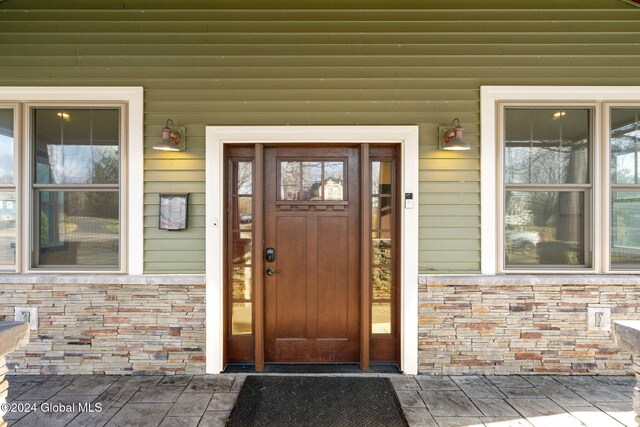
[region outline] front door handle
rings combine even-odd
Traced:
[[[269,276],[271,276],[279,272],[279,270],[275,270],[271,268],[267,268],[266,273]]]

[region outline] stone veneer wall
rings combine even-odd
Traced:
[[[204,275],[176,276],[93,276],[57,275],[53,276],[13,275],[9,277],[0,277],[0,320],[14,320],[14,307],[38,307],[38,330],[32,331],[30,343],[23,349],[12,353],[7,359],[9,370],[19,374],[126,374],[139,373],[178,374],[205,374],[205,294]]]
[[[610,331],[592,331],[587,329],[587,309],[591,307],[607,307],[611,309],[611,320],[640,319],[640,278],[632,276],[421,276],[419,290],[419,372],[425,374],[624,374],[632,372],[630,353],[618,349]]]

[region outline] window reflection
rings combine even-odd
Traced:
[[[505,183],[535,183],[539,184],[584,183],[589,182],[589,151],[590,129],[588,109],[529,109],[507,108],[506,112],[504,163]]]
[[[235,187],[237,194],[252,194],[252,162],[246,162],[238,161],[236,165],[234,177]]]
[[[527,192],[507,191],[505,195],[505,262],[507,266],[520,265],[584,265],[585,261],[584,256],[584,193],[576,191],[533,191]]]
[[[344,162],[338,161],[325,162],[321,161],[280,161],[280,200],[307,200],[311,201],[334,200],[345,200],[344,189]]]
[[[636,267],[640,262],[640,192],[636,191],[613,191],[611,199],[611,262],[613,267],[624,268],[629,268]]]
[[[611,178],[612,184],[640,184],[640,109],[626,109],[616,108],[611,111]]]
[[[371,315],[372,317],[372,334],[391,334],[391,302],[373,302],[372,305]]]
[[[13,109],[0,109],[0,184],[12,184],[14,181],[14,150]]]
[[[322,183],[322,162],[302,162],[302,200],[323,200]]]
[[[118,267],[120,239],[119,210],[119,194],[115,191],[44,191],[39,193],[39,208],[38,229],[40,238],[39,265],[48,266],[74,265],[79,266],[105,266]]]
[[[119,128],[120,113],[118,109],[72,109],[67,110],[39,108],[34,111],[35,157],[35,184],[117,184],[119,180]]]
[[[392,163],[389,161],[374,161],[371,163],[372,175],[372,194],[382,194],[391,195],[391,187]]]
[[[243,335],[252,333],[252,302],[232,302],[232,335]]]
[[[0,265],[11,265],[15,264],[16,238],[16,206],[15,191],[4,191],[0,193]]]

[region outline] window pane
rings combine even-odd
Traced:
[[[251,262],[252,241],[251,237],[251,233],[233,232],[233,263],[238,264],[250,264]]]
[[[391,219],[392,210],[391,201],[391,197],[372,197],[371,213],[372,229],[391,229],[392,224]]]
[[[584,224],[585,196],[583,192],[560,192],[538,191],[525,192],[507,191],[505,197],[505,263],[506,267],[518,265],[542,265],[575,266],[585,265],[584,252],[585,237]]]
[[[73,191],[39,192],[40,214],[37,219],[40,237],[39,258],[39,266],[87,266],[118,267],[120,234],[119,209],[119,192]]]
[[[252,334],[252,302],[232,302],[232,334],[237,335]]]
[[[14,118],[12,109],[0,109],[0,184],[11,184],[14,180],[14,135],[13,122]]]
[[[302,162],[303,190],[303,200],[322,200],[322,162]]]
[[[390,268],[386,267],[377,267],[372,269],[372,278],[373,300],[386,300],[391,299],[392,277],[392,273]]]
[[[300,200],[300,162],[292,162],[284,161],[280,163],[280,185],[281,189],[280,200]]]
[[[505,136],[504,167],[505,183],[589,183],[589,148],[590,132],[589,109],[528,109],[508,108],[505,112]]]
[[[392,164],[390,161],[374,161],[371,163],[372,171],[372,194],[384,194],[391,195],[391,186]]]
[[[120,114],[118,109],[36,109],[34,113],[35,169],[35,182],[41,184],[53,183],[58,184],[117,184],[119,180],[119,154]]]
[[[16,205],[15,192],[0,192],[0,265],[14,265],[15,263],[16,226]]]
[[[612,268],[638,268],[640,264],[640,192],[624,192],[612,191],[611,214],[611,264]]]
[[[343,183],[344,185],[343,169],[344,167],[343,162],[324,162],[324,200],[344,200]]]
[[[235,187],[238,194],[252,194],[252,162],[237,162],[236,166],[235,177]]]
[[[391,334],[391,302],[374,302],[372,305],[372,334]]]
[[[611,111],[611,129],[610,133],[611,153],[610,163],[611,171],[611,182],[615,184],[636,184],[640,183],[640,109],[631,109],[613,108]]]
[[[232,295],[234,300],[251,300],[251,267],[233,267],[232,272]]]

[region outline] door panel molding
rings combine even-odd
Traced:
[[[413,192],[414,209],[401,209],[400,215],[401,229],[399,283],[401,290],[400,337],[400,369],[407,374],[416,374],[418,366],[418,217],[419,196],[418,175],[418,126],[206,126],[206,249],[207,253],[206,270],[207,283],[206,290],[206,373],[218,373],[224,369],[224,262],[223,257],[225,221],[224,208],[224,148],[225,144],[270,143],[284,144],[383,143],[400,143],[401,160],[400,195]]]

